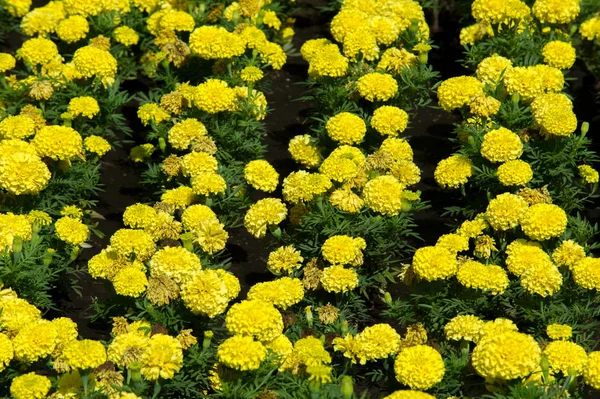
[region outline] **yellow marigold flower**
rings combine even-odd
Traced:
[[[106,362],[107,358],[105,346],[101,342],[92,340],[85,339],[83,340],[76,340],[72,341],[66,345],[62,353],[62,357],[71,368],[84,370],[96,368]]]
[[[585,257],[577,262],[575,264],[572,268],[574,282],[581,287],[592,290],[593,289],[600,290],[600,258]]]
[[[461,29],[459,36],[460,44],[463,46],[471,46],[479,41],[484,39],[489,36],[493,36],[494,32],[489,22],[485,21],[481,21],[479,22],[468,26]]]
[[[133,253],[138,260],[143,261],[148,259],[155,253],[155,245],[151,235],[142,230],[126,229],[120,229],[111,237],[110,242],[111,248],[121,256],[128,257]]]
[[[554,263],[558,266],[566,266],[571,269],[577,262],[585,257],[585,252],[584,248],[573,240],[565,240],[553,251],[552,255],[552,259]]]
[[[102,79],[103,83],[107,83],[111,84],[117,71],[117,61],[109,51],[91,46],[87,46],[81,47],[75,51],[72,61],[77,71],[86,78],[97,77]]]
[[[244,42],[240,36],[233,33],[229,32],[224,28],[219,26],[202,26],[195,29],[191,34],[189,40],[190,51],[204,59],[213,59],[230,58],[242,55],[245,51],[245,46]]]
[[[373,128],[382,135],[395,136],[406,129],[408,121],[408,114],[403,110],[399,108],[391,106],[382,106],[375,110],[371,119],[370,123]]]
[[[202,152],[195,152],[195,151],[185,155],[182,159],[181,169],[184,175],[193,177],[201,173],[206,172],[216,172],[218,168],[218,163],[215,157],[209,154]]]
[[[190,32],[194,29],[195,23],[193,16],[188,13],[184,11],[176,10],[171,10],[159,19],[159,26],[162,32],[168,32],[183,31]]]
[[[8,245],[8,252],[12,251],[12,247],[14,238],[17,237],[24,241],[29,241],[32,237],[32,224],[27,216],[28,215],[15,215],[11,213],[6,214],[0,214],[0,250],[4,250]]]
[[[439,352],[429,346],[423,345],[408,347],[400,351],[394,363],[394,367],[396,378],[401,384],[407,385],[413,389],[428,389],[440,382],[445,374],[445,368],[443,360]]]
[[[466,261],[459,266],[457,274],[457,279],[461,285],[469,288],[488,291],[493,295],[503,294],[509,284],[509,280],[506,272],[501,267],[494,265],[483,265],[482,263],[474,261]]]
[[[331,139],[342,144],[348,144],[348,145],[360,143],[363,139],[366,132],[366,125],[363,119],[356,115],[346,112],[342,112],[332,117],[327,121],[326,128],[328,134]]]
[[[67,161],[82,154],[83,152],[83,141],[79,133],[70,127],[60,126],[44,126],[30,142],[36,147],[37,154],[41,157],[48,157],[57,160]]]
[[[116,41],[128,47],[137,44],[139,41],[139,36],[136,31],[131,28],[127,26],[120,26],[115,28],[113,32],[113,36]]]
[[[244,224],[249,233],[257,238],[261,238],[265,236],[268,227],[277,225],[283,221],[287,215],[287,208],[281,200],[274,198],[266,198],[258,201],[249,208],[244,219]]]
[[[156,216],[156,212],[153,208],[148,205],[137,203],[126,208],[123,214],[123,221],[126,226],[133,228],[139,228],[143,229],[151,225],[153,220]]]
[[[398,88],[397,81],[392,76],[388,74],[375,72],[366,74],[359,78],[356,84],[357,89],[360,96],[371,102],[380,101],[387,101],[396,95]]]
[[[205,205],[198,204],[187,207],[184,211],[181,218],[183,225],[186,230],[192,230],[198,227],[202,221],[215,218],[217,217],[215,213],[208,207]]]
[[[539,262],[523,271],[521,275],[520,284],[526,291],[532,294],[537,294],[543,297],[554,294],[562,285],[563,277],[556,266],[547,262]]]
[[[308,40],[301,46],[300,51],[301,55],[305,60],[309,62],[321,52],[322,52],[325,47],[332,44],[330,40],[323,38],[316,39],[312,39]]]
[[[52,223],[52,219],[49,214],[45,212],[37,210],[31,210],[27,215],[27,217],[29,221],[32,225],[44,226],[48,226]]]
[[[225,192],[226,188],[226,183],[222,176],[216,173],[210,172],[201,172],[192,176],[191,182],[194,193],[201,195],[208,196],[212,194],[220,194]]]
[[[58,342],[53,355],[56,355],[56,352],[62,352],[62,351],[66,344],[76,339],[78,335],[77,324],[69,318],[65,317],[61,317],[52,320],[51,322],[55,328],[57,332],[57,338]]]
[[[263,23],[269,27],[270,27],[276,30],[279,30],[281,26],[281,22],[274,11],[270,10],[266,10],[264,14],[263,19]]]
[[[364,239],[359,237],[355,238],[344,235],[336,235],[327,239],[322,246],[321,250],[324,259],[334,265],[345,265],[349,264],[353,266],[360,266],[363,262],[363,256],[362,252],[366,247],[366,243]]]
[[[17,376],[12,381],[10,387],[10,394],[16,399],[42,399],[46,397],[52,385],[48,377],[35,374],[33,371],[29,373]]]
[[[347,269],[339,265],[327,267],[323,270],[320,280],[322,286],[326,291],[336,293],[344,293],[352,290],[357,287],[359,282],[357,273],[351,269]]]
[[[262,42],[259,42],[256,48],[260,55],[264,63],[269,64],[272,68],[276,70],[280,70],[283,66],[287,60],[287,56],[284,50],[279,44],[266,41]]]
[[[145,272],[134,266],[128,266],[130,267],[125,267],[116,273],[112,280],[113,286],[117,294],[136,298],[140,296],[145,292],[148,285],[148,281]]]
[[[180,370],[183,364],[183,353],[181,345],[176,338],[162,334],[155,334],[150,339],[149,345],[142,358],[142,366],[141,371],[143,376],[150,381],[155,381],[160,378],[165,379],[172,379],[176,373]]]
[[[334,350],[344,352],[344,356],[351,359],[353,363],[358,362],[363,365],[368,361],[373,361],[386,358],[398,352],[401,338],[399,334],[388,324],[376,324],[366,328],[360,333],[354,336],[349,334],[342,338],[335,338],[333,341]]]
[[[242,335],[251,336],[260,341],[268,342],[273,340],[282,334],[283,330],[283,320],[280,312],[270,303],[260,300],[245,300],[232,306],[227,313],[225,320],[226,326],[230,333],[237,335]]]
[[[479,341],[472,354],[472,363],[478,374],[487,379],[495,379],[508,380],[527,377],[538,367],[541,359],[541,350],[538,344],[531,336],[517,332],[511,331],[506,331],[493,334],[487,334]]]
[[[79,246],[87,240],[89,235],[89,228],[78,219],[70,217],[62,217],[55,222],[55,231],[58,238],[62,241],[74,246]]]
[[[335,44],[326,44],[316,54],[309,59],[309,68],[308,72],[309,76],[318,77],[342,77],[346,75],[349,67],[349,60],[341,54],[337,45]]]
[[[331,179],[335,181],[341,182],[355,177],[359,171],[359,168],[364,165],[365,157],[358,148],[345,145],[342,145],[331,152],[331,154],[324,160],[319,169],[320,172],[326,175]]]
[[[18,333],[25,326],[37,324],[41,317],[41,312],[33,305],[29,304],[26,300],[15,297],[0,300],[0,307],[2,311],[0,314],[0,322],[5,330],[12,336]]]
[[[510,0],[506,1],[500,0],[475,0],[472,5],[472,16],[478,21],[486,21],[492,24],[508,24],[516,20],[522,19],[529,16],[530,11],[528,6],[524,2],[517,0]]]
[[[29,10],[32,4],[32,0],[7,0],[4,5],[5,9],[14,17],[23,17]]]
[[[459,234],[446,234],[439,237],[436,244],[436,247],[447,248],[450,252],[455,253],[466,251],[469,249],[469,237],[464,236]]]
[[[46,64],[59,55],[56,44],[50,40],[40,37],[34,38],[25,41],[19,50],[17,50],[17,57],[23,60],[24,62],[35,65],[40,64]]]
[[[229,88],[226,82],[218,79],[209,79],[197,87],[194,96],[194,104],[201,110],[212,114],[213,113],[235,109],[236,103],[236,97],[235,90]]]
[[[470,238],[475,238],[482,234],[489,226],[487,222],[483,216],[483,214],[479,214],[475,219],[471,220],[464,221],[461,225],[457,230],[457,234],[463,235]]]
[[[579,175],[586,183],[591,184],[598,183],[599,179],[599,172],[588,165],[579,165],[578,168]]]
[[[140,106],[138,110],[137,115],[145,126],[150,125],[148,124],[153,123],[157,125],[164,121],[168,120],[170,117],[169,113],[167,112],[157,104],[153,103],[147,103]]]
[[[342,9],[339,13],[335,15],[331,22],[331,33],[335,40],[339,42],[343,42],[346,35],[351,32],[365,25],[368,25],[368,19],[369,15],[360,10],[350,9]]]
[[[3,73],[8,71],[12,69],[16,66],[16,61],[14,57],[11,54],[7,53],[0,53],[0,73]]]
[[[533,67],[513,67],[505,71],[504,80],[505,86],[509,94],[512,95],[518,94],[524,101],[531,101],[543,92],[544,88],[544,81],[538,70]]]
[[[561,372],[565,376],[571,375],[574,376],[578,376],[582,374],[586,366],[588,358],[584,348],[572,342],[564,341],[553,341],[546,346],[543,353],[548,359],[550,366],[550,370],[555,373]]]
[[[343,42],[343,51],[345,56],[353,60],[355,60],[357,56],[362,55],[363,60],[372,61],[378,58],[380,50],[378,46],[376,37],[371,29],[367,26],[361,26],[355,30],[347,33]]]
[[[500,79],[512,66],[512,62],[506,58],[495,54],[486,58],[485,58],[478,64],[476,72],[477,78],[484,83],[494,86],[499,83]]]
[[[566,228],[567,224],[567,216],[564,210],[556,205],[550,204],[535,204],[528,208],[524,214],[520,222],[523,232],[530,238],[534,240],[541,241],[560,236]]]
[[[506,265],[509,271],[519,277],[523,272],[529,268],[539,264],[553,265],[550,258],[541,248],[539,243],[527,241],[523,239],[517,239],[508,245],[505,251],[507,256],[506,261]]]
[[[364,202],[360,197],[349,189],[342,188],[332,192],[329,199],[332,205],[345,212],[352,213],[358,213],[363,208]]]
[[[247,66],[240,72],[240,76],[243,81],[249,83],[254,83],[262,79],[264,75],[261,69],[255,66]]]
[[[273,167],[266,160],[254,160],[247,164],[244,169],[244,176],[250,185],[256,189],[268,192],[272,192],[277,188],[279,177],[279,175]]]
[[[318,166],[321,162],[322,158],[320,152],[312,139],[309,135],[299,135],[291,139],[289,143],[288,150],[295,161],[300,163],[305,166],[311,168]]]
[[[51,174],[46,165],[38,156],[22,152],[17,152],[0,158],[0,187],[15,195],[30,194],[36,194],[43,190],[49,181]]]
[[[469,105],[471,113],[477,116],[486,118],[491,116],[497,114],[502,103],[495,98],[482,93],[475,96],[471,101]]]
[[[504,162],[517,159],[522,155],[523,149],[523,145],[518,135],[505,128],[501,127],[490,131],[484,135],[481,147],[481,155],[485,158],[492,162]]]
[[[597,16],[595,16],[582,23],[579,28],[579,32],[582,37],[586,40],[592,41],[596,39],[596,40],[600,39],[600,18]]]
[[[474,77],[466,76],[460,76],[444,80],[438,88],[438,98],[440,106],[446,111],[450,111],[471,103],[476,96],[483,93],[483,84]]]
[[[387,72],[395,75],[399,75],[404,69],[412,66],[416,64],[418,60],[416,56],[405,49],[399,49],[394,47],[388,49],[382,54],[381,59],[377,65],[377,69],[383,70]]]
[[[150,157],[155,150],[155,148],[151,143],[147,143],[137,146],[133,147],[130,151],[130,158],[135,162],[142,162],[146,159]]]
[[[81,97],[77,97],[70,100],[67,110],[75,117],[80,115],[87,118],[91,119],[99,113],[100,109],[97,101],[92,97],[86,96]]]
[[[233,369],[244,371],[258,369],[267,356],[267,350],[261,342],[254,341],[253,337],[236,335],[227,339],[220,344],[217,350],[217,357],[219,362]]]
[[[435,397],[431,395],[424,392],[409,390],[400,390],[392,393],[383,399],[435,399]]]
[[[68,43],[73,43],[85,38],[89,30],[89,25],[87,21],[83,16],[77,15],[72,15],[58,23],[56,31],[57,34],[60,39]]]
[[[248,293],[247,298],[250,300],[259,300],[267,302],[283,310],[301,301],[304,297],[304,289],[301,280],[295,278],[283,277],[272,281],[260,283],[258,283],[251,287]]]
[[[178,208],[185,208],[190,205],[196,200],[196,196],[193,192],[192,188],[185,186],[180,186],[174,189],[166,190],[161,196],[161,201],[167,204],[172,205]]]
[[[284,273],[290,274],[295,270],[300,268],[304,259],[301,255],[300,251],[296,250],[292,245],[287,246],[283,246],[270,253],[268,259],[267,264],[268,270],[277,275]]]
[[[527,184],[533,177],[533,172],[530,165],[526,162],[519,160],[512,160],[504,163],[498,167],[497,173],[500,183],[505,186],[521,186]]]
[[[478,339],[485,322],[473,315],[459,315],[451,319],[445,326],[444,331],[447,340],[463,340],[472,342]]]
[[[96,154],[101,157],[102,156],[112,149],[110,143],[102,137],[93,135],[85,138],[83,144],[84,148],[88,151]]]
[[[187,118],[175,124],[168,132],[168,142],[176,149],[181,150],[185,150],[196,141],[207,135],[207,130],[203,123],[194,118]]]
[[[12,340],[15,360],[25,363],[32,363],[45,358],[53,352],[58,342],[58,334],[55,327],[50,321],[44,320],[39,321],[26,325],[20,329],[18,333]]]
[[[70,14],[81,15],[85,17],[90,16],[95,16],[99,14],[103,9],[103,2],[100,0],[65,0],[64,5],[65,9],[69,11]]]
[[[36,127],[35,122],[29,116],[23,115],[17,115],[15,116],[9,115],[0,122],[0,136],[3,139],[26,139],[35,133]]]
[[[600,351],[595,351],[590,353],[589,354],[587,363],[583,371],[583,378],[585,383],[595,389],[599,389],[600,385]]]
[[[550,41],[542,48],[542,53],[545,63],[553,67],[560,69],[568,69],[572,67],[576,58],[576,54],[575,50],[570,42],[556,41]]]
[[[579,15],[580,9],[579,0],[536,0],[532,8],[533,15],[542,23],[563,24],[571,22]]]
[[[189,280],[194,274],[202,268],[200,260],[196,255],[182,247],[164,247],[155,253],[149,261],[150,272],[152,276],[159,276],[164,275],[172,279],[178,283]]]
[[[128,332],[118,335],[114,338],[108,347],[107,356],[108,360],[120,367],[129,367],[130,364],[134,362],[141,362],[142,358],[150,343],[149,337],[132,332]]]
[[[363,190],[363,198],[366,205],[374,211],[386,215],[397,215],[402,209],[402,193],[405,187],[395,177],[387,175],[389,176],[379,176],[369,181],[365,186]]]
[[[439,162],[434,172],[434,177],[437,183],[443,188],[457,188],[466,183],[469,177],[471,177],[473,172],[472,163],[468,157],[461,155],[454,155]]]
[[[549,324],[546,329],[546,333],[550,339],[555,340],[569,340],[572,336],[572,327],[567,325],[559,324]]]
[[[289,339],[283,334],[274,340],[268,343],[264,344],[265,348],[271,352],[276,358],[276,359],[280,366],[292,352],[293,350],[293,345]]]
[[[309,366],[326,364],[330,364],[332,359],[330,355],[324,347],[322,342],[317,338],[309,335],[308,337],[302,338],[295,342],[293,351],[285,360],[280,369],[283,371],[291,371],[292,374],[297,375],[300,371],[302,366]]]
[[[413,257],[412,266],[417,276],[427,281],[432,281],[440,279],[445,279],[453,276],[457,273],[458,266],[455,254],[445,248],[436,246],[428,246],[417,249]]]
[[[548,65],[542,64],[537,64],[533,68],[541,78],[542,80],[543,87],[546,93],[557,93],[561,91],[564,86],[564,77],[563,72],[559,69]]]
[[[207,316],[212,319],[225,311],[231,298],[225,280],[214,270],[201,270],[191,275],[191,279],[182,285],[181,297],[186,307],[196,314],[202,314]]]
[[[486,210],[485,215],[487,221],[493,229],[502,231],[509,230],[517,226],[518,226],[528,207],[528,203],[521,197],[510,193],[500,194],[490,201]]]

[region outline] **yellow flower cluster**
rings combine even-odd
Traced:
[[[384,359],[398,352],[400,346],[401,336],[388,324],[377,324],[366,328],[360,333],[353,336],[349,334],[343,337],[334,338],[333,342],[334,350],[343,352],[345,357],[350,358],[354,363],[357,362],[364,365],[368,361],[375,361],[380,359]]]
[[[352,145],[360,143],[363,139],[366,132],[366,125],[363,119],[356,115],[346,112],[342,112],[332,117],[327,121],[326,128],[328,134],[331,139],[342,144]]]
[[[359,237],[355,238],[343,235],[339,235],[328,238],[321,247],[322,254],[324,259],[334,265],[343,265],[360,266],[363,262],[363,256],[362,252],[366,247],[366,243],[364,239]]]
[[[273,192],[277,188],[279,180],[279,175],[273,167],[266,160],[254,160],[247,164],[244,169],[244,177],[249,184],[256,189],[267,192]]]

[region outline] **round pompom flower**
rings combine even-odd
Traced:
[[[572,338],[572,327],[567,325],[559,324],[549,324],[546,329],[546,333],[550,339],[555,340],[566,340]]]
[[[247,298],[250,300],[261,300],[272,304],[280,309],[284,310],[301,301],[304,297],[304,288],[301,280],[295,278],[283,277],[275,280],[256,284],[251,287],[248,293]]]
[[[423,345],[417,345],[401,350],[396,359],[394,364],[394,368],[397,380],[401,383],[408,386],[413,389],[428,389],[441,381],[445,373],[445,368],[443,360],[439,352],[429,346]]]
[[[462,155],[454,155],[439,162],[434,172],[434,177],[437,183],[443,188],[457,188],[466,183],[469,177],[471,177],[473,172],[472,163],[470,159]]]
[[[397,215],[402,209],[402,193],[405,187],[405,186],[394,177],[389,175],[383,175],[368,181],[363,190],[363,198],[366,205],[374,211],[386,215]]]
[[[477,78],[469,76],[461,76],[448,79],[442,82],[438,88],[438,92],[437,93],[440,106],[448,112],[468,104],[478,95],[483,93],[483,84]]]
[[[397,93],[398,87],[397,81],[389,74],[380,73],[374,72],[376,73],[369,73],[362,76],[356,83],[357,89],[360,96],[371,102],[380,101],[386,101],[393,97]]]
[[[0,372],[3,371],[13,358],[14,354],[12,343],[9,337],[5,333],[0,333]]]
[[[85,242],[88,238],[89,234],[89,228],[78,219],[70,217],[62,217],[55,222],[55,231],[58,238],[63,241],[71,245],[78,246]]]
[[[550,370],[555,373],[561,372],[565,376],[571,375],[578,376],[582,374],[588,359],[587,354],[584,348],[572,342],[564,341],[553,341],[546,346],[543,353],[548,359],[550,366]]]
[[[476,261],[466,261],[459,266],[456,278],[460,284],[468,288],[477,289],[488,291],[493,295],[502,294],[509,285],[509,280],[506,271],[501,267],[494,265],[485,265]]]
[[[458,267],[456,258],[456,254],[454,254],[446,248],[435,246],[428,246],[417,249],[413,257],[412,266],[417,276],[427,281],[431,281],[448,278],[455,275]]]
[[[63,350],[62,356],[69,366],[76,369],[93,369],[105,363],[107,359],[106,350],[104,346],[101,342],[87,339],[83,340],[74,340],[67,344]]]
[[[517,159],[522,155],[523,149],[523,145],[518,135],[505,128],[501,127],[501,128],[493,130],[485,134],[481,146],[481,155],[485,158],[492,162],[504,162]]]
[[[553,266],[549,256],[542,249],[539,243],[527,241],[523,239],[518,239],[507,245],[505,252],[507,256],[505,263],[508,270],[514,275],[519,276],[525,271],[530,268],[539,265],[544,264],[548,266]]]
[[[18,115],[14,116],[10,115],[3,119],[0,123],[0,136],[3,139],[25,139],[35,133],[36,126],[33,119],[26,115]]]
[[[181,288],[181,297],[185,306],[190,309],[194,314],[201,314],[213,318],[225,311],[230,300],[233,299],[228,289],[225,279],[220,276],[215,270],[199,270],[194,273],[189,281],[185,282]]]
[[[323,258],[334,265],[345,265],[349,264],[353,266],[360,266],[363,262],[363,256],[362,252],[366,247],[366,243],[364,239],[359,237],[355,238],[344,235],[338,235],[329,238],[325,241],[321,249]]]
[[[27,325],[20,329],[18,333],[12,340],[15,360],[24,363],[32,363],[45,358],[53,352],[58,342],[58,334],[54,324],[46,320],[40,320]]]
[[[100,112],[100,109],[97,101],[93,97],[87,96],[80,97],[76,97],[71,99],[68,106],[67,110],[75,117],[80,115],[87,118],[91,119]]]
[[[262,343],[255,341],[252,337],[236,335],[224,341],[217,349],[217,357],[219,362],[233,369],[244,371],[258,369],[267,356],[267,350]]]
[[[584,382],[588,385],[595,389],[600,389],[600,351],[590,352],[588,356],[588,361],[584,369],[583,374]]]
[[[349,334],[342,338],[335,338],[333,342],[335,351],[342,350],[345,357],[352,359],[353,363],[358,361],[360,364],[364,364],[368,361],[374,361],[380,359],[384,359],[398,352],[400,345],[401,338],[394,328],[387,324],[380,323],[366,328],[360,333],[354,336]]]
[[[533,205],[526,210],[520,222],[523,232],[530,238],[534,240],[541,241],[560,236],[566,228],[567,224],[567,217],[565,211],[556,205],[540,203]]]
[[[131,28],[127,26],[120,26],[115,28],[113,32],[113,36],[117,42],[122,44],[126,46],[129,46],[137,44],[139,40],[139,36],[136,31]]]
[[[0,158],[0,187],[15,195],[30,194],[37,194],[45,188],[51,176],[50,172],[46,164],[36,155],[23,152],[16,152]]]
[[[533,15],[542,23],[563,24],[571,22],[579,15],[580,9],[579,0],[536,0],[532,8]]]
[[[6,72],[10,70],[16,66],[16,61],[14,57],[11,54],[7,53],[0,53],[0,73],[2,73]]]
[[[103,138],[99,136],[92,135],[85,138],[83,144],[85,149],[90,152],[97,154],[100,157],[104,155],[111,150],[111,146],[109,142]]]
[[[566,266],[571,269],[577,262],[585,257],[585,251],[583,247],[572,240],[565,240],[553,251],[552,255],[552,259],[554,263],[558,266]]]
[[[25,41],[19,50],[17,50],[17,57],[22,59],[26,62],[33,65],[40,64],[45,64],[49,62],[58,55],[58,49],[55,43],[50,40],[40,37],[34,38]]]
[[[520,284],[526,291],[532,294],[537,294],[543,297],[554,294],[562,285],[563,279],[562,275],[556,266],[547,262],[540,262],[524,270],[520,277]]]
[[[112,282],[116,293],[120,295],[133,297],[136,298],[140,296],[145,292],[148,285],[148,280],[144,271],[137,267],[133,266],[129,266],[119,270],[112,279]]]
[[[519,160],[512,160],[504,163],[498,167],[497,173],[500,183],[505,186],[522,186],[528,183],[533,177],[533,172],[530,165],[526,162]]]
[[[225,320],[226,327],[231,334],[251,336],[262,342],[269,342],[280,336],[283,332],[283,320],[280,312],[270,303],[260,300],[245,300],[232,306],[227,313]]]
[[[518,225],[528,208],[528,204],[524,199],[517,195],[509,193],[503,193],[490,201],[486,210],[485,216],[487,221],[493,229],[503,231],[512,229]]]
[[[283,202],[279,199],[273,198],[266,198],[258,201],[250,207],[245,216],[244,220],[244,224],[249,233],[258,238],[265,237],[268,226],[275,226],[282,222],[287,217],[287,208]]]
[[[539,70],[534,67],[514,67],[506,70],[504,77],[504,83],[508,92],[511,96],[517,94],[525,101],[531,101],[544,92],[544,80]]]
[[[598,183],[600,175],[598,171],[588,165],[579,165],[578,168],[579,175],[586,183],[591,184]]]
[[[288,246],[283,246],[271,252],[268,257],[267,266],[270,271],[275,274],[278,275],[282,273],[290,273],[300,268],[304,259],[301,255],[300,251],[296,250],[292,245]]]
[[[72,62],[78,72],[83,76],[88,78],[95,77],[102,78],[103,82],[109,83],[114,80],[114,77],[117,71],[117,61],[109,51],[92,46],[84,46],[76,50],[73,56]]]
[[[370,123],[373,128],[382,135],[391,136],[395,136],[406,129],[408,122],[408,114],[402,109],[392,106],[382,106],[375,110],[371,119]]]
[[[161,333],[153,335],[150,339],[149,345],[144,354],[142,360],[142,366],[141,371],[143,376],[150,381],[155,381],[160,378],[167,379],[172,379],[176,373],[180,370],[183,364],[183,352],[181,344],[176,338]]]
[[[32,372],[15,377],[12,381],[10,387],[10,394],[16,399],[42,399],[46,397],[51,387],[51,381],[45,376],[38,375]]]
[[[307,135],[299,135],[292,138],[289,143],[288,150],[295,161],[309,168],[313,168],[319,165],[322,159],[320,152],[311,136]]]
[[[593,289],[600,290],[600,258],[585,257],[577,262],[572,268],[574,281],[581,287],[592,290]]]
[[[454,253],[466,251],[469,249],[469,237],[464,236],[459,234],[450,234],[446,234],[439,237],[437,242],[435,246],[445,248]]]
[[[245,43],[241,36],[227,31],[225,28],[218,26],[210,26],[206,25],[195,29],[190,35],[189,42],[189,46],[192,53],[197,55],[204,59],[212,59],[231,58],[243,54],[245,50]]]
[[[279,180],[279,175],[273,166],[265,160],[256,160],[248,162],[244,169],[244,177],[249,184],[256,189],[266,192],[273,192],[277,187]]]
[[[89,24],[85,17],[77,15],[73,15],[59,22],[56,31],[57,34],[60,39],[68,43],[73,43],[85,38],[89,30]]]
[[[366,124],[362,118],[348,112],[342,112],[328,119],[326,125],[326,129],[328,134],[331,139],[342,144],[350,145],[360,143],[363,139],[366,132]]]
[[[512,67],[512,63],[509,59],[495,54],[489,57],[485,58],[478,64],[476,72],[477,77],[483,82],[492,86],[499,83],[500,78],[504,72],[508,69]]]
[[[459,315],[451,319],[444,327],[444,332],[447,339],[459,341],[457,340],[473,341],[477,340],[485,323],[485,322],[473,315]]]
[[[119,255],[127,257],[134,253],[137,259],[143,261],[148,259],[155,253],[155,245],[151,235],[143,230],[125,229],[120,229],[111,237],[110,242],[111,248],[119,254]]]
[[[545,63],[553,67],[560,69],[568,69],[572,67],[576,58],[576,54],[575,50],[570,42],[556,41],[552,41],[543,46],[542,53]]]
[[[357,287],[359,282],[357,273],[352,269],[348,269],[338,265],[327,267],[323,270],[320,280],[322,286],[327,292],[340,293],[344,293],[352,290]]]
[[[424,392],[409,390],[399,390],[385,397],[384,399],[435,399],[435,397],[431,395]]]
[[[187,118],[175,124],[168,132],[168,141],[175,149],[184,150],[202,137],[207,135],[207,129],[203,123],[194,118]]]
[[[528,376],[539,367],[541,356],[541,350],[537,342],[530,336],[522,333],[511,331],[499,332],[501,333],[486,334],[479,342],[473,351],[472,356],[472,364],[478,374],[485,378],[490,379],[510,380],[517,378],[523,378]]]
[[[81,135],[76,131],[69,127],[52,125],[43,127],[34,137],[31,141],[40,157],[48,157],[57,160],[62,160],[67,161],[82,154],[83,150],[83,141]]]

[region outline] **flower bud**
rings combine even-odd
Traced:
[[[341,385],[341,390],[342,398],[345,399],[351,399],[354,393],[353,386],[353,381],[351,376],[345,376],[342,378]]]
[[[386,291],[384,294],[384,298],[385,302],[388,306],[392,306],[392,297],[390,293]]]
[[[313,314],[311,308],[311,306],[307,306],[305,309],[305,314],[308,325],[311,327],[313,326]]]
[[[347,320],[343,320],[341,324],[341,335],[344,336],[348,334],[349,328],[348,322]]]
[[[214,335],[214,332],[210,330],[208,330],[204,332],[204,338],[202,346],[204,350],[206,350],[210,347],[211,341]]]
[[[590,126],[588,122],[583,122],[581,127],[581,131],[582,135],[586,135],[589,130],[589,126]]]
[[[14,254],[19,254],[22,250],[22,244],[23,242],[21,238],[17,236],[16,235],[13,239],[12,250]]]
[[[80,251],[80,247],[73,247],[70,254],[70,260],[71,262],[75,260],[78,256]]]
[[[51,248],[48,248],[42,259],[43,265],[47,267],[48,266],[51,264],[53,256],[55,252],[55,250]]]
[[[166,149],[166,142],[164,138],[162,137],[160,137],[159,140],[159,146],[160,150],[164,153]]]
[[[513,93],[511,97],[511,101],[516,104],[517,103],[520,101],[520,95],[517,93]]]
[[[141,369],[141,363],[139,362],[132,362],[129,366],[128,368],[129,378],[132,382],[138,382],[142,380]]]
[[[428,60],[428,53],[426,52],[419,54],[418,59],[420,64],[427,64]]]

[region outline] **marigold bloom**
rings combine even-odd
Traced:
[[[12,380],[10,387],[10,394],[16,399],[42,399],[46,397],[52,385],[48,377],[35,374],[34,372],[30,372],[30,373],[19,375]]]
[[[427,281],[431,281],[448,278],[453,276],[457,273],[458,266],[455,254],[445,248],[436,246],[428,246],[417,249],[413,257],[412,266],[417,276]]]
[[[444,327],[444,332],[447,339],[452,340],[456,340],[477,341],[485,322],[473,315],[459,315],[451,319]]]
[[[541,241],[560,236],[566,228],[567,224],[567,216],[564,210],[553,204],[536,204],[529,207],[525,212],[520,221],[521,228],[528,237],[534,240]]]
[[[445,368],[443,360],[439,352],[429,346],[423,345],[409,347],[401,350],[396,359],[394,365],[396,379],[401,383],[408,386],[413,389],[428,389],[441,381],[445,373]]]
[[[566,340],[572,338],[572,327],[567,325],[559,324],[549,324],[546,329],[546,333],[550,339],[555,340]]]
[[[528,208],[528,204],[524,199],[514,194],[508,193],[504,193],[497,196],[489,202],[485,215],[487,221],[493,229],[502,231],[509,230],[517,226],[520,222]]]
[[[550,370],[555,373],[561,373],[565,376],[571,375],[574,376],[582,375],[588,360],[587,354],[584,348],[572,342],[564,341],[552,341],[544,349],[543,353],[548,359],[550,366]]]
[[[470,159],[462,155],[454,155],[450,157],[440,161],[437,166],[434,173],[434,178],[439,185],[444,188],[457,188],[466,183],[469,177],[471,177],[473,172],[472,163]]]
[[[279,180],[279,175],[275,169],[265,160],[254,160],[247,164],[244,169],[244,176],[250,185],[256,189],[267,192],[273,192],[277,187]]]
[[[461,76],[448,79],[442,82],[438,88],[437,94],[440,106],[446,111],[450,111],[461,107],[470,103],[478,95],[483,93],[483,84],[474,77],[466,76]]]
[[[386,101],[395,96],[398,90],[398,85],[396,80],[389,74],[379,73],[375,72],[375,73],[366,74],[359,78],[356,84],[357,89],[360,96],[371,102],[382,101]]]
[[[320,280],[322,286],[326,291],[336,293],[344,293],[352,290],[357,287],[359,282],[357,273],[352,269],[348,269],[338,265],[327,267],[323,270]]]
[[[268,351],[261,342],[254,341],[253,337],[237,335],[229,338],[219,345],[217,352],[217,357],[220,362],[227,366],[237,370],[245,371],[258,369],[266,357]]]
[[[180,370],[183,364],[183,353],[181,345],[176,338],[162,334],[155,334],[150,338],[149,345],[142,358],[142,366],[141,371],[143,376],[150,381],[155,381],[160,378],[165,379],[172,379],[176,373]]]
[[[243,335],[255,337],[258,341],[268,342],[273,340],[282,334],[283,330],[283,320],[280,312],[270,303],[260,300],[245,300],[232,306],[227,313],[225,321],[227,329],[234,335]]]

